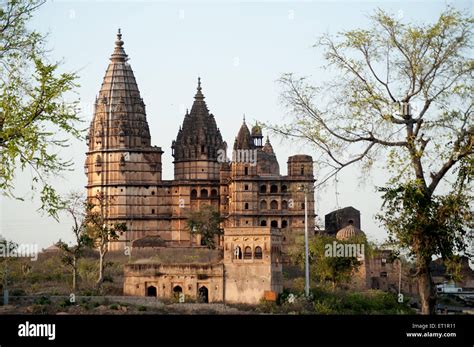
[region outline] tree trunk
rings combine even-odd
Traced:
[[[101,285],[103,281],[104,265],[104,260],[105,252],[104,252],[101,250],[99,250],[99,277],[97,281],[97,287],[99,288]]]
[[[72,284],[72,288],[74,293],[76,292],[77,274],[77,260],[75,256],[73,258],[73,267],[72,271],[73,273]]]
[[[433,282],[429,266],[431,259],[420,259],[417,263],[417,268],[418,276],[417,274],[418,285],[421,307],[421,313],[425,315],[432,315],[436,314],[436,288]]]

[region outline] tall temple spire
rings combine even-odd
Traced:
[[[117,38],[115,42],[115,46],[113,54],[111,56],[110,60],[113,62],[124,62],[128,60],[128,57],[123,48],[124,43],[122,39],[122,35],[121,30],[119,27],[117,34]]]
[[[90,140],[90,150],[105,149],[130,148],[149,148],[151,139],[150,136],[149,127],[146,118],[145,105],[141,97],[131,66],[127,63],[128,57],[123,48],[122,34],[120,29],[118,29],[113,53],[110,58],[110,62],[107,68],[95,107],[93,120],[91,125]],[[108,133],[107,141],[103,140],[101,136]]]

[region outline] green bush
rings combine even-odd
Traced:
[[[68,307],[73,305],[73,303],[68,299],[64,299],[66,300],[61,301],[59,305],[59,306],[63,308]]]
[[[35,300],[35,304],[38,305],[49,305],[51,304],[51,300],[47,297],[45,296],[43,296]]]
[[[39,304],[34,304],[32,308],[32,313],[35,314],[48,314],[48,306]]]
[[[295,296],[295,300],[292,304],[288,302],[289,290],[285,290],[279,295],[277,311],[282,313],[295,314],[395,314],[412,314],[415,312],[404,303],[398,303],[396,295],[392,293],[388,293],[377,290],[373,290],[358,292],[339,290],[333,291],[323,287],[314,287],[311,291],[309,299],[305,297],[303,292],[292,292]]]

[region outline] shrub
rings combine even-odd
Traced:
[[[51,303],[51,302],[50,298],[46,297],[47,296],[43,296],[35,300],[35,304],[38,305],[50,305]]]
[[[59,306],[63,308],[68,307],[73,305],[73,303],[68,299],[64,299],[66,300],[61,301],[59,305]]]

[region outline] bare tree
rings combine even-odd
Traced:
[[[358,29],[340,33],[335,37],[324,35],[315,46],[323,49],[328,71],[336,71],[334,78],[320,86],[314,86],[307,78],[286,74],[281,77],[283,103],[294,117],[294,121],[282,126],[269,126],[278,134],[303,140],[315,146],[319,155],[317,159],[320,186],[331,179],[341,170],[358,162],[364,172],[369,171],[376,161],[384,164],[388,180],[384,198],[387,208],[392,208],[383,221],[390,233],[395,235],[402,247],[407,247],[416,258],[419,289],[423,313],[434,313],[436,293],[428,267],[433,255],[449,255],[456,251],[464,251],[466,243],[466,229],[469,224],[469,182],[473,174],[473,145],[474,141],[473,100],[472,18],[452,9],[448,8],[435,23],[422,25],[405,23],[379,9],[371,18],[372,26],[368,29]],[[395,222],[403,217],[413,218],[412,223],[400,234]],[[420,195],[409,203],[403,200],[413,186]],[[448,203],[447,196],[437,196],[451,189],[450,198],[457,197],[457,209]],[[401,209],[412,208],[415,213],[403,215]],[[439,241],[440,230],[444,230],[443,242]],[[450,223],[454,218],[457,222],[454,228]]]
[[[65,201],[65,210],[71,217],[73,221],[72,232],[73,232],[75,245],[71,246],[60,240],[56,245],[62,250],[62,262],[71,268],[72,274],[72,288],[75,293],[77,286],[77,273],[78,261],[83,254],[85,249],[93,246],[92,240],[86,232],[86,219],[85,217],[86,201],[81,193],[71,193],[69,197]]]
[[[105,265],[104,260],[107,253],[108,253],[110,242],[119,238],[118,232],[123,232],[127,230],[127,227],[125,223],[119,223],[109,224],[107,221],[108,211],[113,203],[113,199],[107,196],[102,192],[98,192],[94,198],[89,198],[86,209],[86,222],[87,234],[93,241],[94,245],[99,252],[99,276],[97,282],[97,286],[100,287],[104,280],[104,271]]]

